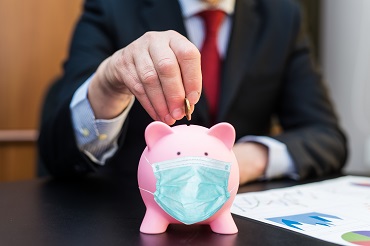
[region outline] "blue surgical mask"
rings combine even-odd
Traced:
[[[156,180],[156,190],[154,194],[154,198],[158,205],[172,217],[185,224],[192,224],[206,220],[216,213],[224,204],[229,199],[230,195],[228,188],[228,181],[231,167],[231,163],[204,157],[196,157],[193,156],[189,157],[178,158],[161,162],[153,163],[152,166]]]

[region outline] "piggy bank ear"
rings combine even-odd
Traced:
[[[159,121],[154,121],[148,125],[145,131],[145,137],[146,143],[149,149],[149,150],[155,145],[157,141],[165,136],[173,133],[173,131],[171,127],[164,123]]]
[[[231,124],[227,123],[223,122],[225,123],[220,123],[215,125],[209,129],[207,134],[215,137],[223,141],[227,148],[231,150],[234,144],[235,140],[235,130],[233,126]]]

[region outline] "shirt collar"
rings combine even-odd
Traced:
[[[214,6],[200,0],[178,0],[180,4],[183,16],[183,17],[187,18],[192,16],[204,10],[214,8]],[[220,0],[220,1],[216,6],[217,9],[223,10],[226,14],[231,15],[234,13],[235,0]]]

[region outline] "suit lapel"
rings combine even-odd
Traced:
[[[238,0],[236,3],[232,29],[226,58],[223,64],[221,83],[220,112],[217,118],[219,121],[223,120],[229,108],[242,81],[243,77],[247,70],[253,67],[253,43],[256,38],[259,22],[259,20],[254,8],[255,4],[253,0]]]

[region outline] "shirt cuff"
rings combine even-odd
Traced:
[[[269,179],[278,178],[286,176],[293,179],[298,180],[299,176],[295,168],[294,163],[289,153],[285,144],[275,139],[269,137],[263,136],[254,136],[245,136],[238,140],[238,142],[256,142],[265,145],[268,149],[268,163],[263,177],[260,178],[265,179]]]
[[[87,96],[88,89],[91,79],[94,75],[92,75],[78,88],[73,96],[70,106],[73,127],[78,148],[83,152],[94,162],[101,165],[104,165],[107,159],[114,155],[114,154],[118,148],[117,140],[123,124],[134,102],[134,96],[127,107],[120,115],[115,118],[107,120],[103,119],[95,119],[95,116],[88,99]]]

